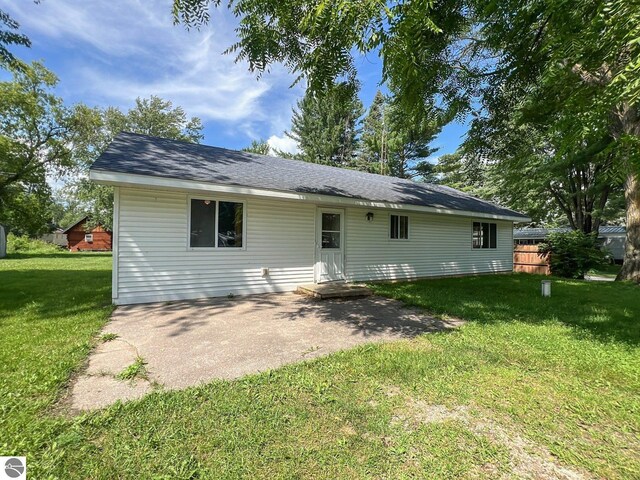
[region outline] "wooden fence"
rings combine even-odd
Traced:
[[[519,272],[550,275],[549,259],[549,255],[538,254],[538,245],[515,245],[513,255],[514,272]]]

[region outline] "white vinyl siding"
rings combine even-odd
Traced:
[[[346,261],[345,273],[348,281],[383,280],[410,279],[424,277],[513,271],[512,221],[494,221],[497,225],[497,249],[472,249],[471,244],[472,223],[478,219],[426,213],[413,213],[409,214],[410,232],[410,239],[400,242],[389,239],[389,216],[375,210],[373,221],[367,221],[366,214],[370,209],[347,209],[345,233],[346,239]]]
[[[117,190],[114,247],[114,303],[123,304],[258,293],[293,291],[298,285],[313,282],[316,257],[316,225],[318,212],[331,205],[300,201],[269,199],[251,196],[225,194],[224,200],[244,202],[244,248],[189,248],[189,201],[198,193],[165,189],[139,189],[121,186]],[[411,279],[423,277],[512,271],[512,222],[491,220],[497,224],[497,249],[472,249],[471,244],[472,223],[482,219],[450,215],[418,212],[402,213],[409,217],[409,239],[401,241],[389,239],[390,215],[399,213],[391,209],[353,208],[344,209],[344,228],[341,239],[344,250],[344,274],[347,281]],[[369,212],[375,213],[371,222],[366,217]],[[269,268],[268,275],[263,276],[262,268]]]
[[[192,249],[188,247],[188,194],[166,190],[148,190],[119,187],[119,222],[117,260],[117,290],[114,294],[115,303],[122,304],[194,298],[294,290],[298,284],[313,282],[315,247],[315,205],[296,202],[225,196],[225,200],[245,202],[246,212],[246,249]],[[261,268],[269,268],[269,274],[263,277]]]

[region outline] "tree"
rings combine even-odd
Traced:
[[[435,170],[439,177],[439,183],[471,194],[485,198],[491,196],[493,192],[486,192],[486,186],[491,184],[487,181],[488,170],[486,164],[473,160],[460,149],[454,153],[442,155],[438,158]]]
[[[634,3],[619,0],[563,2],[556,0],[529,4],[513,1],[496,3],[480,2],[476,10],[483,25],[481,38],[473,42],[485,51],[499,52],[482,90],[484,103],[494,116],[512,117],[519,124],[536,126],[552,138],[561,140],[556,145],[556,158],[560,161],[576,156],[596,163],[601,170],[611,170],[607,175],[621,174],[624,179],[627,217],[627,239],[624,263],[618,278],[640,281],[640,127],[639,96],[640,46],[638,42],[640,11]],[[617,180],[613,179],[610,188],[614,188]],[[561,132],[561,137],[554,137],[555,132]]]
[[[51,93],[58,81],[55,75],[39,63],[11,68],[13,81],[0,82],[0,222],[6,223],[11,229],[33,235],[38,234],[48,226],[43,216],[47,206],[51,203],[50,190],[47,183],[47,176],[64,175],[73,165],[70,149],[73,133],[73,119],[71,113],[62,105],[62,100]]]
[[[269,145],[266,140],[253,140],[249,146],[242,149],[242,150],[247,152],[254,153],[262,155],[270,155],[271,151],[271,147]]]
[[[78,199],[75,195],[70,195],[66,188],[63,187],[52,192],[53,202],[50,211],[50,220],[53,226],[64,229],[75,223],[81,218],[87,215],[85,207]]]
[[[384,155],[384,143],[386,140],[387,132],[384,123],[385,110],[387,106],[387,101],[381,91],[378,90],[375,95],[367,114],[364,118],[362,123],[361,146],[361,152],[358,161],[358,169],[375,173],[383,173],[381,157]]]
[[[402,1],[391,4],[369,0],[327,2],[299,0],[239,0],[229,3],[236,16],[240,17],[239,41],[228,50],[248,62],[250,69],[262,73],[274,62],[284,63],[292,71],[306,78],[312,92],[321,91],[339,76],[355,73],[354,55],[375,52],[383,59],[383,80],[396,87],[398,99],[405,109],[428,118],[432,100],[437,99],[449,119],[478,109],[541,127],[543,131],[563,131],[558,157],[591,144],[592,139],[607,133],[615,142],[608,149],[623,167],[627,215],[627,250],[619,278],[640,281],[640,123],[639,103],[640,95],[640,11],[636,3],[625,0],[534,0],[530,2],[507,0],[496,2],[492,0]],[[188,25],[198,25],[209,20],[208,6],[224,3],[207,0],[174,0],[174,18]]]
[[[122,131],[126,131],[197,143],[203,138],[201,121],[198,117],[189,118],[181,107],[173,107],[172,103],[155,96],[145,99],[137,98],[135,106],[126,113],[114,107],[103,109],[78,105],[74,112],[76,128],[73,147],[73,160],[79,172],[78,176],[66,185],[66,194],[77,198],[84,206],[90,217],[87,229],[99,224],[112,229],[113,213],[113,187],[96,184],[88,179],[88,168],[108,146],[115,136]]]
[[[52,211],[54,207],[50,189],[46,182],[29,185],[16,191],[9,201],[4,204],[0,216],[0,223],[9,227],[10,231],[16,235],[21,236],[37,237],[45,233],[50,232],[53,226],[51,222]]]
[[[358,91],[358,84],[354,81],[335,84],[321,94],[315,94],[308,90],[305,95],[298,103],[293,113],[291,131],[286,134],[297,142],[301,151],[297,158],[304,161],[329,165],[347,167],[354,163],[358,145],[359,119],[363,113],[363,107],[357,95]]]
[[[389,105],[387,117],[388,121],[388,138],[385,150],[388,156],[388,167],[383,171],[387,174],[402,178],[412,178],[419,177],[424,180],[433,173],[431,165],[427,160],[436,150],[429,146],[441,128],[431,118],[423,116],[416,116],[410,111],[404,110],[401,103],[392,100]]]
[[[30,47],[31,43],[28,37],[18,32],[19,24],[5,11],[0,8],[0,66],[7,68],[20,68],[21,66],[12,53],[8,48],[9,45],[21,45],[26,47]]]
[[[210,21],[209,7],[227,5],[241,22],[236,31],[240,39],[226,51],[237,55],[237,59],[248,62],[250,70],[260,73],[268,70],[272,63],[283,63],[293,72],[306,79],[313,95],[329,89],[340,77],[353,77],[356,72],[354,56],[372,53],[379,55],[383,63],[383,79],[398,87],[399,100],[406,108],[418,110],[429,104],[423,101],[431,96],[434,85],[425,81],[419,54],[432,42],[445,43],[447,38],[439,36],[446,21],[446,31],[454,30],[466,22],[459,0],[452,0],[436,10],[431,0],[403,1],[390,4],[374,0],[356,0],[328,2],[320,0],[242,0],[225,2],[206,0],[174,0],[173,11],[175,21],[190,27],[197,27]]]
[[[610,144],[610,137],[587,139],[577,147],[575,152],[564,152],[561,147],[565,140],[563,130],[542,130],[530,124],[519,124],[511,119],[502,120],[499,115],[475,122],[462,148],[467,162],[485,170],[485,185],[492,187],[490,193],[487,189],[480,194],[485,198],[491,193],[493,200],[525,213],[536,223],[550,224],[561,223],[586,233],[597,232],[605,216],[605,210],[610,196],[620,189],[621,183],[616,181],[615,162],[606,147]]]
[[[362,146],[358,161],[357,168],[371,172],[403,178],[419,178],[425,181],[435,181],[434,166],[426,160],[435,150],[428,146],[440,129],[436,124],[423,117],[416,118],[402,109],[402,105],[395,101],[393,97],[387,98],[378,90],[363,123],[361,142]]]

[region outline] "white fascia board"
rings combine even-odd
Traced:
[[[90,170],[89,178],[97,183],[116,186],[144,187],[149,188],[153,187],[201,192],[214,192],[301,201],[334,205],[405,210],[479,218],[485,218],[518,222],[527,222],[531,219],[514,216],[490,214],[434,207],[374,201],[363,199],[350,198],[319,194],[291,192],[240,186],[217,184],[205,182],[126,173],[111,172],[99,170]]]

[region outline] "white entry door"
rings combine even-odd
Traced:
[[[344,263],[344,210],[338,209],[322,209],[318,209],[316,249],[316,282],[323,282],[335,281],[344,279],[343,271]]]

